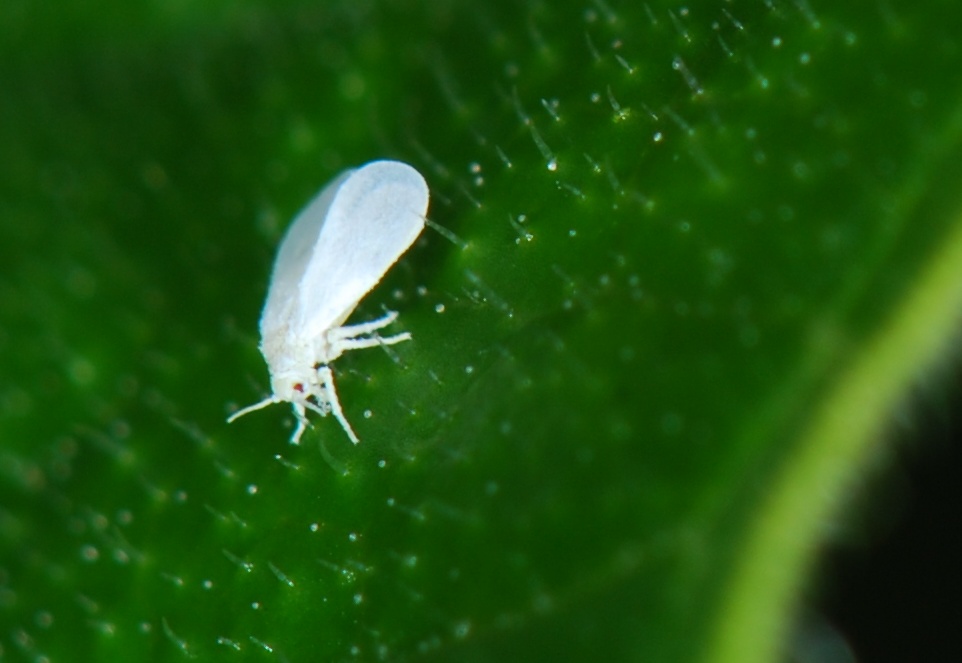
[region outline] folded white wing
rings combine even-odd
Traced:
[[[343,323],[359,302],[381,279],[386,272],[411,245],[423,229],[429,200],[428,184],[413,167],[397,161],[376,161],[340,174],[299,214],[286,235],[279,250],[261,322],[262,340],[270,333],[288,338],[309,339]]]

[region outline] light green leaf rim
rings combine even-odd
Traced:
[[[956,214],[955,226],[907,296],[890,317],[825,394],[793,456],[785,463],[782,476],[771,483],[775,487],[750,528],[716,620],[716,630],[704,659],[710,663],[765,663],[778,660],[802,583],[824,538],[819,531],[842,503],[851,482],[877,445],[883,442],[890,415],[929,368],[950,352],[962,331],[962,214]]]

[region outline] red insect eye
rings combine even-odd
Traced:
[[[303,393],[304,389],[303,384],[301,383],[297,383],[293,385],[294,390]]]

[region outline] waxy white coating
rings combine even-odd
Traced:
[[[280,245],[260,323],[260,349],[267,362],[273,395],[230,416],[228,422],[274,403],[291,402],[298,424],[290,441],[296,445],[308,424],[305,411],[312,410],[322,415],[333,414],[354,444],[360,442],[344,415],[336,393],[330,364],[345,351],[399,343],[412,337],[406,332],[383,338],[374,333],[392,323],[398,316],[393,310],[377,320],[353,325],[342,325],[363,297],[377,284],[392,265],[404,254],[423,230],[430,194],[422,174],[403,162],[381,160],[342,173],[324,187],[293,222]]]

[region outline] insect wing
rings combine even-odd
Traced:
[[[352,172],[339,185],[321,227],[311,255],[304,268],[299,284],[297,327],[310,335],[320,334],[342,323],[365,295],[379,282],[385,273],[411,245],[423,229],[429,200],[428,188],[422,176],[412,167],[397,161],[374,161]]]
[[[329,213],[338,191],[355,170],[346,170],[324,187],[298,215],[288,229],[282,241],[275,261],[268,293],[260,323],[262,339],[275,338],[284,338],[291,332],[297,333],[291,326],[299,316],[300,289],[308,266]]]

